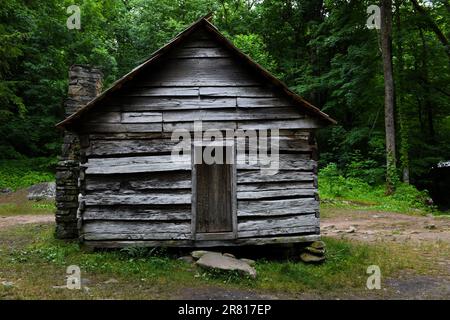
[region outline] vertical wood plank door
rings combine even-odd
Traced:
[[[233,169],[231,164],[203,164],[196,164],[196,171],[195,169],[196,178],[196,233],[222,233],[233,232],[232,188],[232,179]]]

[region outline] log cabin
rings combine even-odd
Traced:
[[[102,74],[98,69],[80,65],[72,66],[69,73],[69,96],[65,103],[66,118],[56,126],[65,132],[62,153],[57,168],[57,186],[56,237],[61,238],[79,238],[84,245],[93,248],[107,248],[133,246],[203,247],[294,243],[315,241],[320,239],[317,169],[317,148],[315,133],[317,129],[335,123],[333,119],[290,90],[280,81],[238,49],[217,30],[207,17],[199,19],[141,64],[100,94]],[[268,173],[262,170],[268,163],[246,161],[246,153],[263,135],[271,135],[265,149],[270,149],[272,162],[276,164],[276,171]],[[212,152],[226,154],[227,161],[207,163],[201,159],[208,146]],[[183,142],[182,155],[174,156],[174,150]],[[245,147],[238,152],[238,138]],[[254,133],[258,140],[252,140],[249,133]],[[206,135],[212,129],[216,135]]]

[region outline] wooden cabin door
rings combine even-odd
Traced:
[[[235,210],[234,208],[235,200],[234,174],[235,176],[234,164],[227,161],[220,163],[207,164],[202,161],[202,163],[194,163],[195,167],[193,171],[194,190],[193,205],[195,207],[193,211],[195,216],[193,228],[194,234],[194,239],[201,240],[218,240],[235,238]],[[232,148],[232,146],[224,146],[222,150],[222,154],[226,154],[228,148]],[[203,153],[204,146],[200,147]]]

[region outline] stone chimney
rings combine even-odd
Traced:
[[[69,71],[69,80],[68,97],[65,103],[65,113],[66,117],[69,116],[79,108],[85,105],[98,95],[101,91],[103,74],[99,69],[83,65],[73,65]]]
[[[79,138],[75,133],[65,130],[62,151],[56,170],[56,237],[60,239],[73,239],[78,237],[77,218],[79,187],[78,181],[80,169],[80,145]],[[69,71],[69,80],[68,97],[65,102],[65,116],[69,116],[80,108],[84,106],[94,98],[101,92],[103,74],[99,69],[88,66],[80,65],[73,65]]]

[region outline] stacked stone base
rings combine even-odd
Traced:
[[[326,255],[326,246],[324,242],[322,241],[315,241],[304,247],[301,254],[300,253],[300,258],[303,262],[308,263],[320,263],[324,262],[326,258],[325,253]]]
[[[77,218],[78,202],[79,186],[78,188],[79,168],[80,170],[79,162],[75,160],[60,160],[56,169],[56,202],[57,206],[56,217],[56,237],[60,239],[72,239],[78,237]]]
[[[73,239],[78,238],[78,221],[77,213],[79,205],[78,198],[80,191],[78,182],[80,173],[80,144],[79,137],[74,133],[67,129],[64,134],[61,157],[57,167],[56,180],[56,237],[60,239]],[[68,97],[65,102],[65,115],[69,116],[85,105],[100,93],[102,85],[102,74],[100,70],[91,66],[79,65],[73,65],[69,71],[69,80]]]

